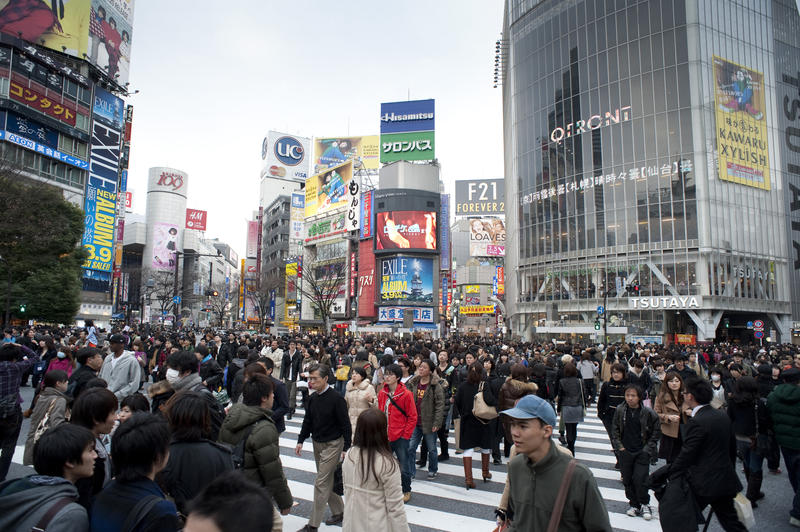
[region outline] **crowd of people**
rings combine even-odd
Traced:
[[[464,489],[476,489],[473,458],[484,483],[492,478],[491,464],[508,466],[505,492],[496,511],[498,524],[512,530],[547,529],[553,519],[564,530],[610,530],[608,511],[590,470],[574,458],[579,426],[593,402],[608,434],[630,507],[627,515],[650,520],[656,516],[649,497],[657,479],[688,486],[684,507],[674,509],[663,499],[659,512],[662,522],[690,507],[697,510],[689,521],[698,522],[700,509],[710,506],[725,530],[743,530],[733,498],[742,490],[753,509],[758,507],[764,473],[781,475],[781,457],[795,495],[788,522],[800,527],[797,487],[800,462],[800,355],[794,346],[747,347],[724,344],[701,346],[543,344],[455,336],[442,340],[408,339],[301,334],[278,337],[241,331],[136,329],[127,326],[104,333],[89,322],[82,328],[7,329],[0,345],[0,482],[7,476],[24,417],[31,418],[23,459],[37,474],[0,483],[0,528],[7,530],[221,530],[282,529],[281,516],[291,512],[294,502],[281,460],[279,438],[299,406],[305,411],[295,450],[300,457],[309,438],[316,468],[311,515],[303,531],[315,531],[323,523],[349,530],[409,530],[403,503],[410,502],[418,468],[426,468],[428,481],[437,477],[440,463],[461,455]],[[20,386],[34,387],[33,402],[22,405]],[[736,460],[743,462],[745,486],[736,474]],[[652,474],[650,468],[661,459],[668,465]],[[248,512],[235,511],[248,498]]]

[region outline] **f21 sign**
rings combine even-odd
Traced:
[[[456,199],[455,216],[465,216],[489,214],[505,214],[505,187],[503,179],[491,179],[489,180],[463,180],[455,182]]]

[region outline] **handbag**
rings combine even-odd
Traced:
[[[479,386],[478,393],[475,394],[473,402],[473,407],[472,412],[473,416],[482,421],[488,422],[498,417],[498,413],[495,407],[487,405],[483,397],[483,392],[484,382],[481,382]]]
[[[335,372],[335,376],[338,381],[344,381],[348,380],[351,367],[347,365],[343,365],[337,368]]]
[[[755,520],[751,503],[742,492],[739,492],[733,500],[734,506],[739,520],[748,530],[753,528],[755,525]]]
[[[35,430],[34,437],[34,443],[36,443],[40,438],[50,427],[50,416],[57,400],[58,399],[53,399],[43,417],[39,422]]]

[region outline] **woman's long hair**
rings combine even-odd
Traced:
[[[391,464],[390,473],[394,471],[396,464],[388,438],[388,427],[386,415],[378,409],[368,408],[360,414],[357,420],[353,442],[353,446],[359,448],[361,463],[361,480],[365,482],[371,473],[376,482],[380,483],[375,465],[376,455],[380,455],[388,459]]]
[[[662,384],[659,390],[658,397],[660,397],[662,403],[666,401],[668,395],[677,406],[679,410],[682,408],[683,396],[680,392],[683,390],[684,384],[680,374],[674,371],[668,371],[666,374]],[[681,382],[681,387],[676,395],[669,387],[667,383],[676,378]]]
[[[483,366],[481,362],[475,361],[469,367],[467,375],[467,382],[474,385],[478,385],[483,378],[484,370]]]

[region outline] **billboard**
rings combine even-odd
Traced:
[[[13,79],[9,83],[9,97],[14,100],[32,109],[45,114],[70,126],[75,126],[76,122],[76,108],[75,104],[55,94],[45,94],[32,88],[25,87]]]
[[[762,73],[715,56],[713,56],[713,72],[715,84],[715,107],[718,160],[718,173],[720,180],[732,182],[770,191],[769,154],[764,84],[764,77]]]
[[[191,229],[205,231],[207,223],[207,211],[186,208],[186,220],[185,225],[186,229]]]
[[[286,134],[270,130],[262,142],[262,160],[264,165],[261,173],[262,177],[270,177],[283,178],[294,181],[303,182],[309,177],[311,164],[310,153],[310,138]]]
[[[58,149],[58,131],[43,125],[29,118],[10,111],[1,114],[7,114],[6,131],[29,139],[54,149]]]
[[[381,103],[380,132],[382,136],[389,133],[399,133],[419,131],[433,131],[435,127],[435,99]]]
[[[98,120],[104,124],[117,130],[122,131],[124,126],[124,103],[120,98],[96,85],[95,90],[94,101],[92,110],[95,120]]]
[[[489,179],[487,180],[456,180],[455,185],[455,196],[456,200],[455,211],[456,216],[492,214],[505,215],[505,188],[503,179]]]
[[[340,164],[348,160],[354,160],[354,168],[362,168],[368,170],[378,170],[380,153],[379,144],[379,138],[376,134],[371,136],[345,137],[334,137],[314,138],[314,173],[319,173],[326,169]]]
[[[353,176],[353,168],[352,161],[348,161],[340,165],[328,169],[307,179],[305,183],[305,216],[310,217],[326,213],[336,209],[346,207],[350,198],[348,188]]]
[[[388,250],[392,249],[411,250],[437,250],[437,213],[430,211],[393,211],[376,213],[376,221],[375,230],[376,234],[375,245],[375,250]]]
[[[467,315],[495,314],[495,304],[490,305],[462,305],[459,310],[460,314]]]
[[[305,200],[305,196],[303,192],[292,192],[290,214],[289,253],[289,257],[295,257],[302,253],[301,247],[304,236]]]
[[[92,0],[88,36],[89,61],[120,85],[125,85],[129,77],[132,30],[134,4],[133,0]]]
[[[450,215],[450,194],[442,194],[440,207],[441,213],[441,252],[440,269],[445,270],[449,270],[451,266],[450,247],[450,227],[449,223]]]
[[[311,221],[306,224],[306,242],[322,239],[342,233],[346,228],[346,214],[342,212],[325,218]]]
[[[380,302],[395,301],[400,301],[408,303],[433,304],[433,258],[426,258],[410,257],[401,255],[380,260]]]
[[[378,318],[380,322],[404,322],[404,311],[412,311],[414,315],[413,320],[416,323],[434,323],[434,314],[432,308],[420,307],[410,307],[406,308],[402,307],[388,307],[382,306],[379,310]]]
[[[358,300],[358,317],[376,317],[375,300],[375,258],[372,247],[372,242],[367,240],[359,242],[359,263],[357,292]]]
[[[496,218],[486,218],[482,219],[474,219],[470,220],[470,255],[474,257],[493,256],[505,256],[506,229],[503,220]]]
[[[386,163],[397,161],[433,160],[435,157],[435,135],[434,131],[420,131],[418,132],[387,134],[381,134],[380,163]]]
[[[258,221],[247,221],[248,226],[246,244],[246,258],[256,258],[258,253],[258,247],[259,225]]]
[[[359,231],[361,218],[360,219],[361,182],[361,177],[356,175],[351,180],[347,187],[348,196],[347,201],[346,224],[346,231]]]
[[[372,190],[362,193],[359,211],[360,220],[359,237],[361,239],[371,239],[373,235],[373,191]]]
[[[176,269],[176,257],[178,233],[178,226],[167,223],[156,223],[154,229],[154,237],[153,254],[151,266],[154,270],[163,271],[171,271]]]

